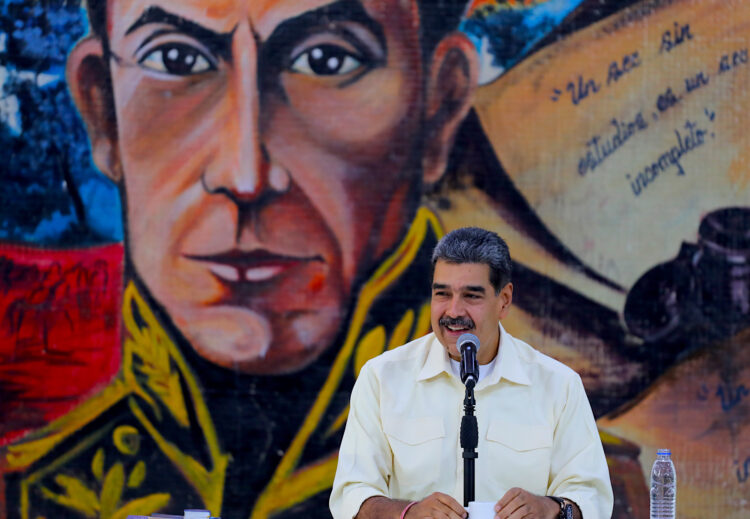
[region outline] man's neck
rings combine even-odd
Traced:
[[[479,365],[484,365],[488,364],[494,360],[499,353],[500,345],[500,341],[501,335],[498,327],[498,335],[496,341],[494,341],[494,347],[491,349],[483,348],[485,349],[480,348],[477,357],[477,361]]]

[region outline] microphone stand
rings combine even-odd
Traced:
[[[473,378],[466,386],[464,404],[464,415],[462,418],[460,430],[460,445],[463,449],[464,469],[464,506],[468,508],[469,502],[474,501],[475,493],[475,460],[478,456],[476,450],[478,443],[478,429],[476,417],[474,414],[475,404],[474,392],[473,391],[474,383]]]

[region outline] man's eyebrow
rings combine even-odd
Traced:
[[[231,46],[232,31],[225,33],[213,31],[197,23],[167,11],[157,6],[150,6],[144,10],[140,17],[126,30],[125,35],[130,34],[139,28],[147,24],[158,23],[172,26],[178,31],[194,38],[207,45],[210,49],[218,54],[225,54]]]
[[[460,288],[465,292],[475,292],[485,294],[486,290],[483,286],[479,285],[468,285]],[[450,285],[439,283],[432,283],[432,290],[441,290],[448,289]]]
[[[349,21],[362,25],[374,35],[382,48],[386,49],[386,40],[382,25],[370,16],[358,0],[339,0],[332,3],[313,10],[302,13],[298,16],[287,20],[278,25],[264,43],[270,47],[287,47],[307,36],[315,29],[337,22]]]

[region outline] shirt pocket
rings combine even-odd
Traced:
[[[486,440],[488,466],[492,467],[489,476],[505,493],[509,488],[517,486],[535,494],[542,495],[546,493],[550,467],[553,437],[551,428],[545,425],[536,425],[522,424],[493,419],[489,425],[486,436]]]
[[[432,477],[437,478],[441,468],[441,461],[443,456],[445,433],[443,419],[437,416],[414,418],[395,415],[383,415],[383,427],[393,454],[393,475],[396,481],[394,482],[402,492],[419,492],[430,487]]]

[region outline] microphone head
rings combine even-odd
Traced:
[[[457,347],[461,355],[460,364],[460,373],[461,381],[465,384],[468,389],[472,389],[478,381],[479,375],[479,368],[476,357],[479,350],[479,340],[474,334],[468,333],[464,333],[457,339]]]
[[[465,333],[460,335],[457,341],[457,349],[463,354],[464,349],[470,345],[474,345],[475,352],[479,352],[480,344],[478,337],[471,333]]]

